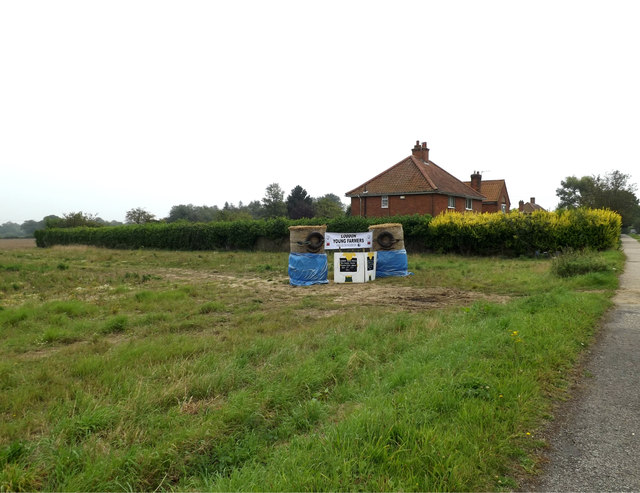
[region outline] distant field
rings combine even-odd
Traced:
[[[48,249],[23,248],[0,251],[0,490],[142,491],[353,490],[375,491],[514,490],[523,474],[534,472],[543,443],[537,432],[551,413],[553,400],[564,394],[571,379],[571,369],[590,342],[615,288],[623,260],[620,251],[598,254],[609,267],[608,271],[560,279],[550,273],[550,259],[467,258],[442,255],[409,255],[410,277],[381,279],[364,285],[289,286],[287,253],[123,251],[83,247],[56,247]]]
[[[4,250],[8,250],[30,248],[36,248],[35,238],[20,238],[18,239],[0,239],[0,251]]]

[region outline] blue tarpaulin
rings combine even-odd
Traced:
[[[377,252],[376,278],[380,277],[401,276],[413,275],[408,271],[408,261],[406,249],[401,250],[382,250]]]
[[[290,279],[290,284],[297,286],[306,286],[316,284],[328,284],[328,263],[326,254],[300,253],[290,253],[288,271]]]

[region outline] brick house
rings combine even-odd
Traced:
[[[477,190],[459,180],[437,165],[429,159],[429,150],[424,141],[421,146],[418,140],[412,150],[412,154],[354,189],[345,194],[351,199],[351,212],[352,216],[377,217],[414,214],[429,214],[434,216],[447,211],[472,212],[482,212],[483,202],[488,199]]]
[[[471,181],[464,183],[486,197],[482,204],[482,212],[492,213],[495,212],[501,212],[505,213],[509,212],[511,205],[505,181],[504,179],[496,180],[482,180],[482,175],[476,171],[471,176]]]
[[[544,208],[539,205],[535,203],[535,197],[531,197],[530,202],[524,203],[523,199],[519,201],[519,211],[525,213],[531,213],[537,210],[545,210]]]

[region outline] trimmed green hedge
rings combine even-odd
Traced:
[[[35,232],[36,242],[39,247],[58,245],[80,244],[111,248],[135,249],[144,248],[178,250],[255,250],[259,237],[281,243],[288,239],[288,227],[294,225],[326,224],[329,232],[351,232],[366,231],[370,225],[391,222],[402,223],[406,242],[412,249],[482,255],[531,255],[544,252],[553,252],[566,248],[580,249],[587,248],[602,250],[615,247],[622,230],[620,214],[607,210],[579,209],[561,212],[538,211],[531,214],[512,213],[476,214],[446,213],[433,219],[428,215],[402,216],[379,218],[345,217],[327,220],[309,219],[292,221],[283,219],[203,223],[161,223],[93,228],[89,227],[39,230]]]
[[[292,221],[282,218],[267,220],[250,220],[227,222],[197,223],[160,223],[92,228],[85,227],[75,228],[57,228],[35,231],[36,245],[42,247],[61,245],[80,244],[110,248],[133,249],[144,248],[178,250],[249,250],[254,249],[259,238],[266,238],[273,241],[281,241],[288,240],[290,225],[325,224],[330,232],[348,232],[367,231],[369,225],[389,222],[402,223],[406,238],[423,237],[432,216],[425,215],[378,218],[346,217],[335,219],[322,220],[317,218]]]

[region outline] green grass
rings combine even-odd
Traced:
[[[509,490],[517,487],[517,478],[535,469],[537,453],[544,444],[536,435],[551,411],[551,403],[566,392],[571,369],[589,343],[616,285],[623,258],[619,251],[598,254],[609,270],[562,279],[550,273],[551,260],[475,258],[435,255],[410,255],[409,267],[415,276],[383,279],[364,285],[288,286],[286,253],[117,251],[75,247],[0,252],[0,490],[131,490],[410,490]],[[445,303],[432,303],[448,292]]]

